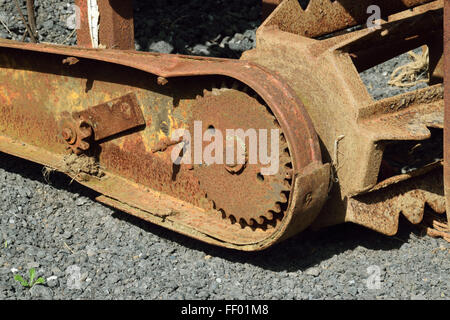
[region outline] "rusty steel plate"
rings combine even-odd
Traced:
[[[93,129],[93,136],[94,140],[100,140],[133,128],[145,125],[145,121],[141,110],[138,103],[136,95],[132,92],[121,97],[86,109],[86,110],[75,112],[71,115],[76,119],[81,119],[89,123]]]

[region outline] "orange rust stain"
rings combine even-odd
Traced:
[[[158,191],[175,197],[198,206],[202,205],[205,195],[201,190],[198,179],[193,176],[191,172],[184,167],[178,167],[173,164],[170,157],[171,148],[161,153],[154,153],[146,151],[142,137],[138,132],[125,137],[121,148],[112,142],[107,142],[101,145],[100,162],[103,166],[114,173],[121,175],[136,182]]]

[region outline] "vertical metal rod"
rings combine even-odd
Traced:
[[[35,1],[33,0],[27,0],[27,8],[28,18],[28,22],[30,26],[31,32],[32,32],[35,37],[36,35],[36,21],[34,7],[35,9]]]
[[[98,32],[99,44],[108,48],[124,50],[134,49],[134,31],[133,8],[133,4],[132,0],[90,0],[97,3],[100,16],[99,19],[99,27]],[[92,47],[92,43],[90,33],[88,10],[88,0],[76,0],[76,4],[80,9],[80,14],[81,28],[77,32],[77,45],[84,47]]]
[[[26,28],[28,33],[30,36],[32,42],[35,43],[37,42],[35,36],[31,30],[30,27],[29,23],[26,20],[23,14],[19,4],[17,0],[15,0],[15,4],[18,12]]]
[[[444,142],[444,186],[446,198],[446,209],[448,220],[449,228],[450,226],[450,78],[449,80],[450,74],[450,0],[445,0],[444,9],[444,42],[445,68],[444,78],[445,92],[445,99]]]

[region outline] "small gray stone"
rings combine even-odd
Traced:
[[[48,281],[47,282],[48,287],[52,288],[56,287],[59,283],[58,279],[53,279],[55,278],[51,279]]]
[[[36,255],[37,257],[37,258],[41,259],[45,257],[46,256],[46,252],[43,250],[39,250]]]
[[[320,268],[316,267],[311,267],[313,268],[308,268],[305,272],[305,274],[310,275],[315,277],[319,276],[321,272]]]
[[[168,54],[173,52],[174,48],[172,45],[165,41],[162,40],[157,42],[152,43],[149,47],[149,51],[161,53],[166,53]]]
[[[192,50],[192,54],[197,55],[208,55],[211,53],[206,45],[197,44],[199,45],[195,45]]]
[[[53,291],[49,288],[43,285],[34,285],[30,290],[31,295],[32,297],[47,300],[52,300],[53,298]]]
[[[43,22],[42,27],[43,25],[43,28],[48,30],[53,28],[54,24],[55,23],[51,20],[46,20],[48,21]]]
[[[76,199],[75,203],[77,206],[81,206],[87,203],[88,200],[86,198],[82,197],[81,197],[77,199]]]
[[[63,238],[66,239],[70,239],[72,237],[72,233],[69,231],[65,231],[62,235]]]

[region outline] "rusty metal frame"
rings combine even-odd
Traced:
[[[114,49],[129,50],[134,49],[134,30],[133,9],[132,0],[97,0],[98,9],[100,13],[98,30],[99,46],[101,47]],[[93,48],[90,32],[88,13],[88,4],[87,0],[76,0],[75,3],[80,9],[80,15],[81,28],[77,32],[77,44],[82,47]]]
[[[103,194],[98,200],[182,233],[210,243],[242,250],[259,250],[267,247],[306,228],[316,217],[325,200],[329,185],[329,165],[322,164],[318,139],[310,120],[297,96],[279,76],[254,63],[232,60],[132,52],[113,50],[94,50],[58,46],[25,44],[4,40],[0,40],[2,76],[12,79],[4,89],[1,106],[2,110],[0,150],[43,164],[64,172],[83,184]],[[153,153],[152,149],[159,143],[159,138],[154,136],[154,117],[150,114],[178,95],[167,90],[183,90],[186,84],[176,85],[178,77],[225,76],[244,83],[251,88],[267,103],[285,133],[293,161],[292,188],[288,208],[283,219],[275,228],[263,230],[243,228],[182,199],[184,197],[192,198],[196,195],[195,184],[189,189],[181,182],[180,186],[163,183],[157,179],[173,165],[167,153]],[[116,98],[135,90],[146,120],[146,129],[109,141],[102,142],[98,160],[103,173],[101,178],[66,169],[65,146],[57,115],[66,111],[83,108],[83,101],[91,101],[89,105],[98,105],[105,97]],[[39,95],[24,96],[16,94],[22,80],[35,84],[28,89],[41,93],[48,84],[55,88],[43,97]],[[46,62],[38,67],[24,65],[37,58]],[[177,105],[178,110],[188,107],[192,102],[187,98]],[[79,61],[69,66],[62,63],[69,56]],[[12,65],[18,70],[19,78],[10,77],[9,72],[13,72]],[[124,73],[132,84],[141,78],[134,86],[125,84]],[[93,68],[99,73],[92,78],[87,77]],[[170,83],[161,87],[159,79],[163,78]],[[46,107],[50,102],[52,106],[50,115]],[[59,98],[51,92],[59,92]],[[149,140],[150,146],[142,144]],[[28,108],[33,108],[33,112],[27,112]],[[25,113],[23,119],[16,119]],[[189,171],[183,171],[186,178]]]
[[[445,65],[445,75],[444,79],[445,87],[445,117],[444,140],[444,159],[445,163],[444,168],[444,180],[446,199],[447,219],[450,228],[450,81],[449,83],[450,75],[450,0],[445,0],[445,5],[444,12],[445,10],[444,35]]]
[[[262,26],[277,26],[280,30],[303,36],[312,37],[317,37],[360,24],[365,24],[368,17],[367,8],[372,5],[376,5],[380,7],[384,17],[427,3],[434,1],[432,0],[360,0],[356,1],[352,0],[338,0],[334,1],[326,0],[311,0],[307,8],[304,11],[300,6],[298,0],[287,0],[279,1],[273,0],[271,1],[263,1],[268,3],[267,7],[272,7],[278,2],[279,4],[272,14],[264,22]]]
[[[415,172],[396,176],[380,181],[379,176],[386,141],[421,140],[427,139],[432,135],[427,127],[444,128],[443,84],[438,84],[419,90],[376,102],[372,100],[359,76],[359,72],[404,52],[426,44],[438,62],[442,56],[442,47],[438,46],[442,39],[443,1],[401,1],[380,3],[383,12],[396,13],[386,18],[379,30],[364,29],[346,33],[322,40],[310,39],[358,23],[364,15],[359,10],[366,2],[360,2],[348,11],[342,6],[346,1],[312,1],[306,11],[302,9],[296,0],[284,0],[257,31],[256,49],[244,53],[243,59],[253,61],[279,73],[288,81],[304,104],[321,139],[324,160],[333,164],[336,183],[322,212],[314,223],[316,228],[343,222],[354,222],[389,235],[397,233],[398,218],[401,211],[413,224],[422,221],[425,202],[442,215],[445,211],[445,199],[443,195],[442,164],[436,163]],[[400,2],[406,7],[423,4],[413,9],[398,13],[395,8]],[[317,23],[320,10],[324,15],[324,23]],[[330,23],[336,19],[341,23]]]
[[[355,1],[345,0],[313,0],[305,11],[296,0],[283,0],[257,31],[257,48],[243,54],[242,61],[124,51],[134,47],[133,23],[131,1],[110,0],[98,2],[100,14],[99,45],[100,51],[81,47],[92,47],[87,13],[87,0],[77,0],[81,13],[81,28],[78,33],[79,48],[48,45],[36,45],[0,40],[0,113],[0,150],[47,166],[65,173],[86,186],[101,193],[99,201],[170,229],[212,244],[242,250],[262,250],[303,230],[312,224],[317,227],[344,222],[354,222],[389,235],[396,233],[400,211],[413,223],[421,222],[425,202],[440,214],[449,208],[449,129],[448,80],[445,89],[441,83],[443,62],[442,49],[446,50],[446,77],[449,73],[448,52],[449,0],[445,0],[446,28],[444,47],[442,43],[442,0]],[[284,216],[274,224],[260,228],[229,223],[204,203],[205,196],[189,167],[174,168],[168,153],[178,143],[168,139],[169,131],[187,126],[198,95],[218,81],[231,80],[245,86],[271,111],[285,136],[292,163],[291,183]],[[429,45],[432,78],[437,82],[430,87],[376,102],[372,100],[357,73],[418,45]],[[445,158],[413,172],[378,180],[386,141],[424,140],[430,137],[429,127],[444,128]],[[323,40],[312,39],[364,22],[368,3],[382,5],[385,16],[381,30],[363,30],[342,33]],[[67,155],[66,149],[72,142],[77,155]],[[266,5],[276,5],[278,0],[265,0]],[[81,136],[80,142],[74,138],[74,131]],[[113,129],[105,121],[117,124]],[[43,61],[39,66],[30,61]],[[447,102],[444,107],[444,90]]]

